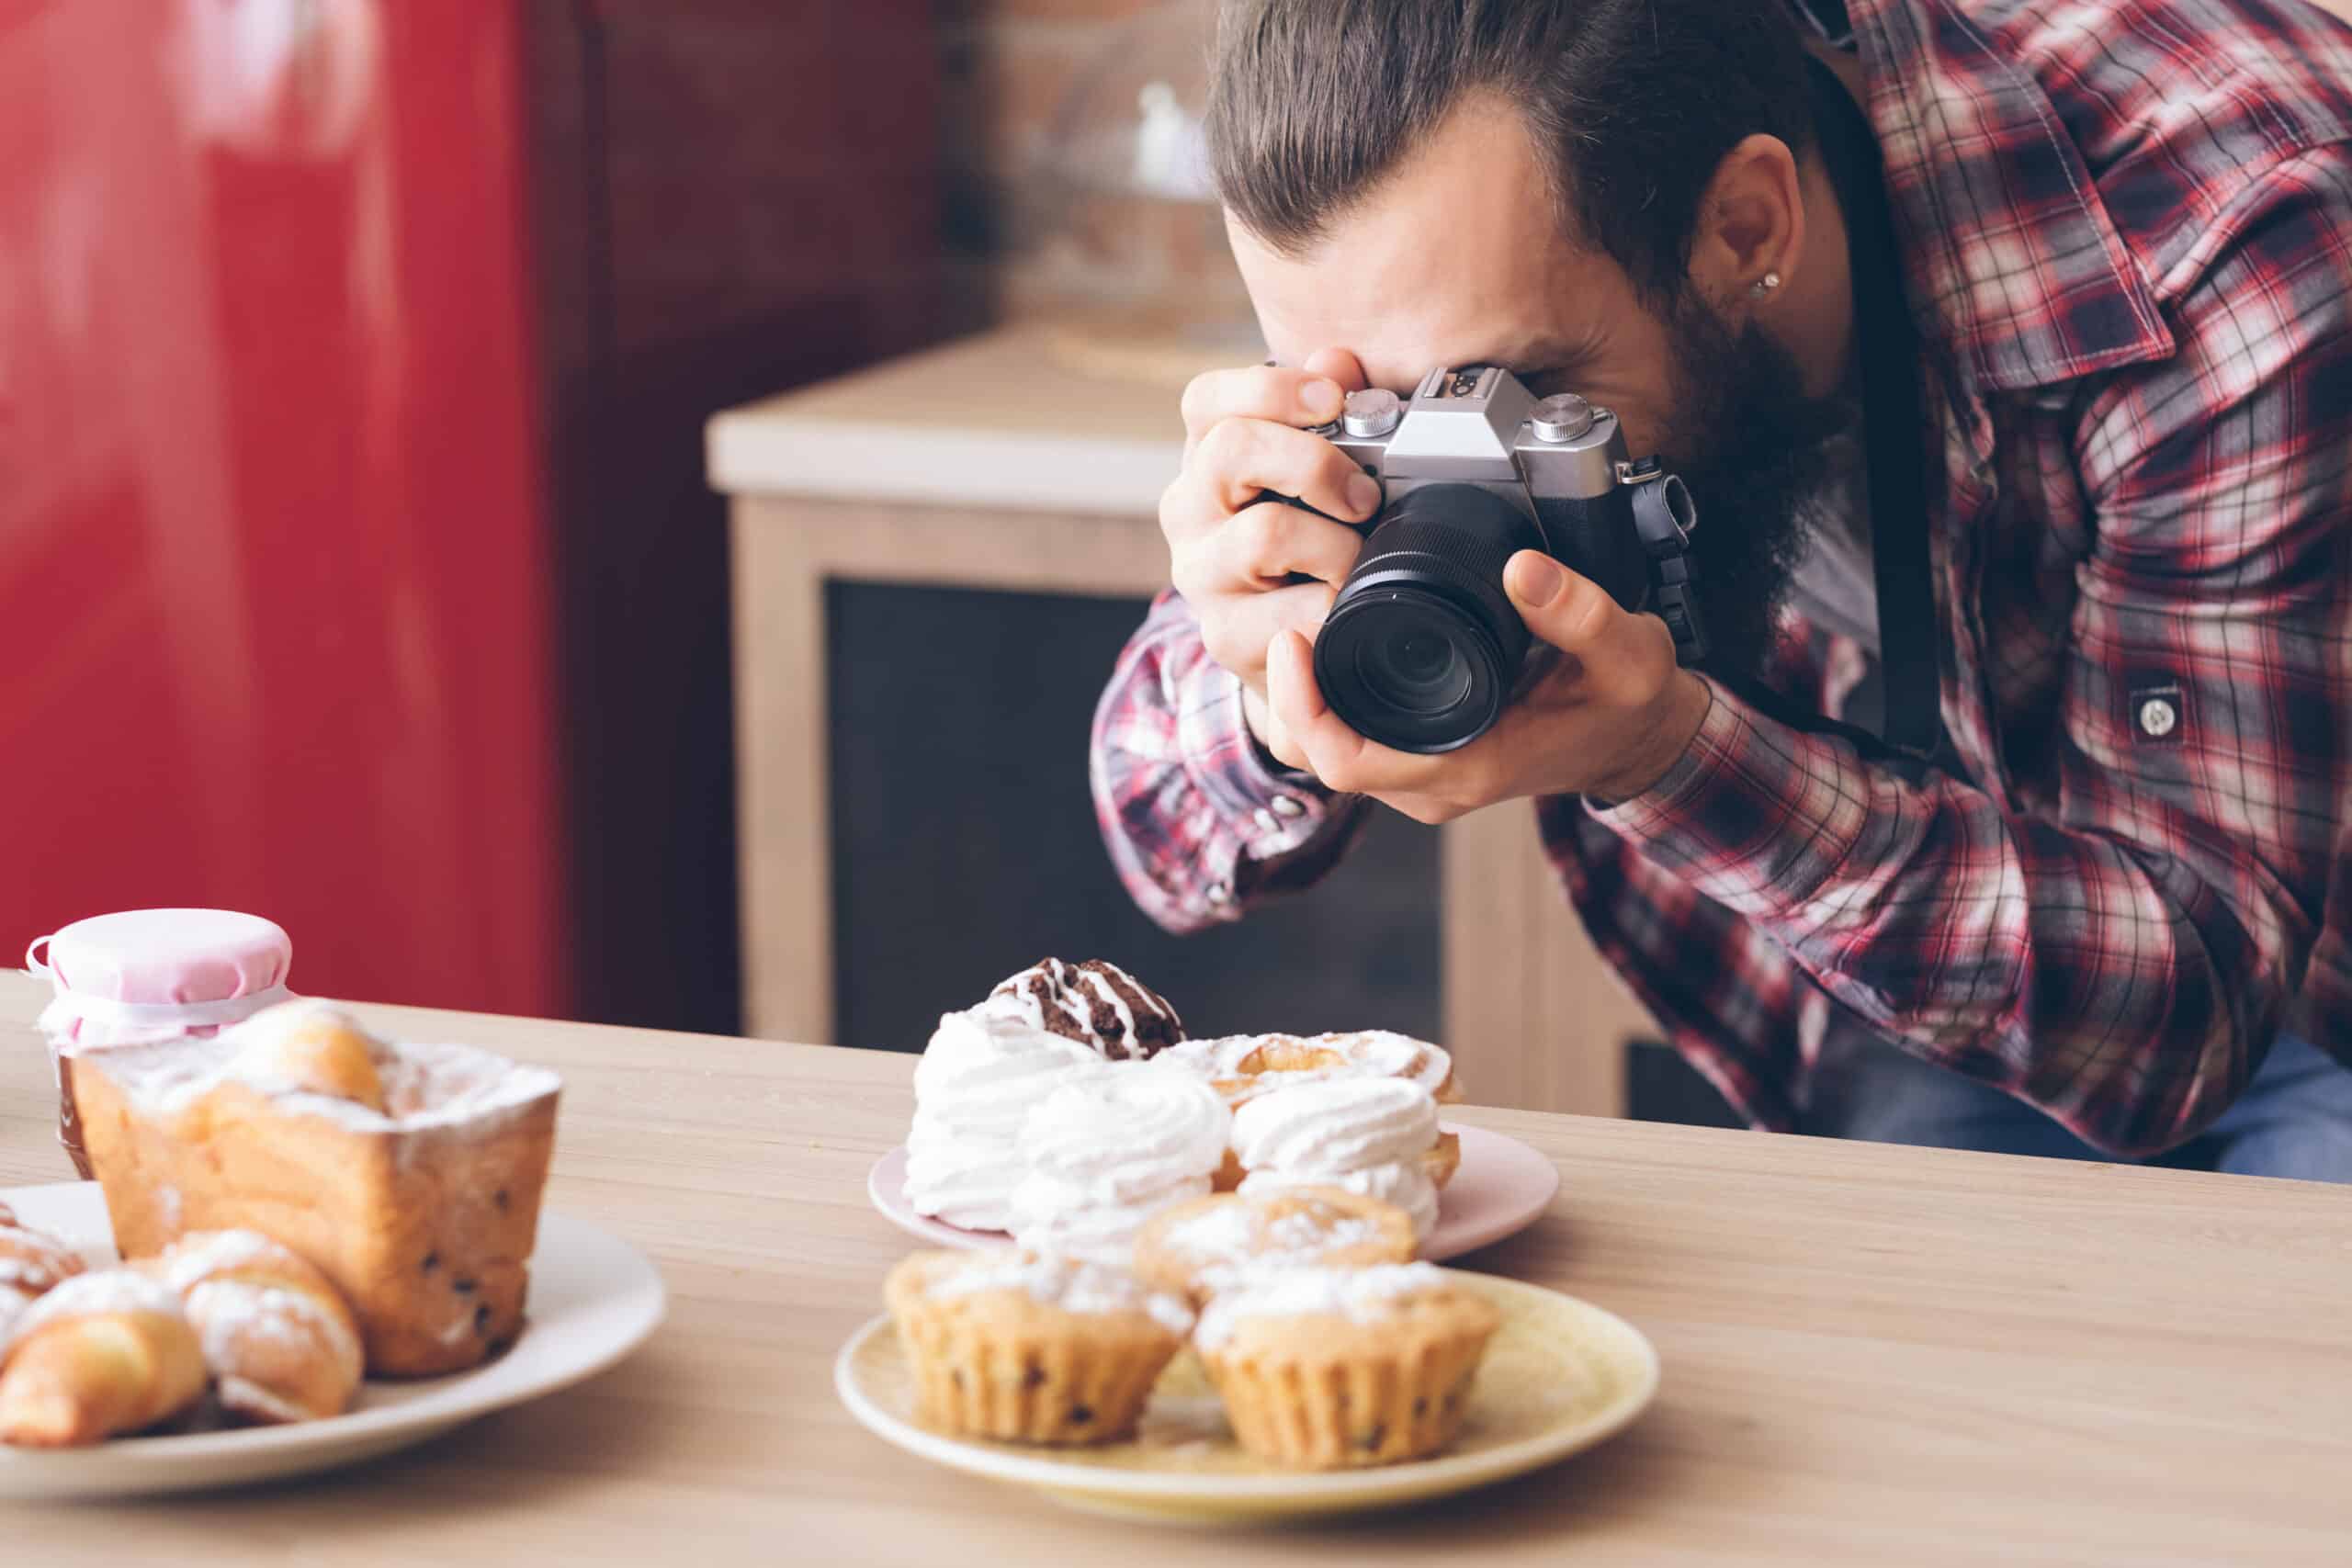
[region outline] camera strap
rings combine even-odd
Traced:
[[[1882,736],[1814,714],[1794,715],[1778,695],[1740,689],[1751,705],[1800,730],[1836,735],[1913,783],[1924,776],[1942,739],[1938,622],[1928,527],[1930,503],[1920,387],[1921,346],[1902,290],[1902,266],[1877,140],[1860,107],[1830,67],[1808,55],[1805,62],[1819,145],[1846,221],[1863,407],[1866,479],[1884,702]]]

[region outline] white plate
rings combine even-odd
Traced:
[[[1201,1367],[1190,1354],[1181,1354],[1161,1377],[1135,1438],[1096,1448],[1045,1449],[944,1436],[913,1422],[914,1385],[889,1318],[877,1318],[857,1332],[836,1359],[836,1391],[857,1420],[886,1440],[933,1462],[995,1480],[1031,1486],[1070,1506],[1129,1517],[1184,1523],[1242,1523],[1394,1507],[1481,1486],[1545,1466],[1605,1439],[1630,1423],[1654,1399],[1659,1381],[1658,1357],[1647,1338],[1622,1318],[1574,1297],[1495,1276],[1448,1270],[1455,1280],[1495,1303],[1504,1319],[1481,1364],[1464,1430],[1450,1450],[1430,1459],[1369,1469],[1324,1472],[1283,1472],[1251,1459],[1236,1446]]]
[[[1446,1125],[1461,1141],[1461,1162],[1453,1179],[1441,1191],[1438,1223],[1419,1252],[1425,1260],[1442,1261],[1495,1243],[1529,1226],[1547,1210],[1560,1185],[1556,1168],[1537,1151],[1519,1140],[1478,1127]],[[884,1155],[869,1173],[868,1193],[876,1209],[902,1229],[938,1245],[975,1249],[1012,1244],[1004,1233],[967,1230],[916,1213],[904,1194],[908,1150],[901,1145]]]
[[[664,1316],[665,1289],[651,1264],[631,1246],[585,1223],[549,1212],[540,1218],[525,1331],[504,1355],[471,1371],[435,1380],[366,1383],[351,1414],[315,1422],[175,1436],[122,1438],[82,1450],[40,1450],[0,1446],[0,1498],[114,1497],[223,1487],[301,1474],[356,1462],[418,1443],[481,1416],[565,1388],[612,1366],[645,1341]],[[0,1190],[23,1224],[58,1235],[96,1265],[116,1260],[101,1190],[93,1182]]]

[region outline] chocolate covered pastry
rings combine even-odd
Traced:
[[[1109,1061],[1147,1060],[1184,1038],[1182,1021],[1169,1002],[1125,971],[1100,958],[1074,963],[1048,957],[1001,983],[991,994],[989,1006],[1012,1005],[1032,1027],[1091,1046]]]

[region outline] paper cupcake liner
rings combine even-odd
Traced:
[[[1383,1465],[1424,1457],[1448,1445],[1460,1431],[1490,1328],[1399,1346],[1394,1353],[1335,1357],[1302,1339],[1298,1345],[1203,1356],[1239,1444],[1257,1457],[1287,1468],[1322,1470]]]
[[[1154,1382],[1181,1344],[1174,1335],[1147,1332],[1083,1337],[1006,1331],[1001,1325],[920,1311],[900,1314],[898,1325],[917,1380],[919,1421],[950,1435],[1035,1444],[1065,1445],[1102,1443],[1131,1436]]]

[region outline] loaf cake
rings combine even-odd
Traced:
[[[393,1044],[372,1038],[339,1010],[315,1002],[287,1002],[215,1037],[123,1047],[68,1059],[91,1165],[103,1188],[118,1245],[125,1258],[153,1258],[191,1232],[257,1230],[315,1263],[348,1301],[359,1323],[369,1375],[425,1377],[475,1366],[519,1333],[560,1086],[557,1076],[462,1045]]]

